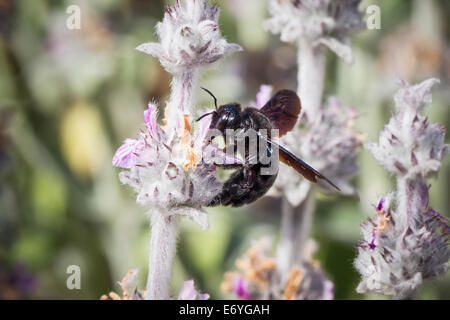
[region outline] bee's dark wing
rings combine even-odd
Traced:
[[[272,98],[259,110],[267,116],[275,128],[279,129],[279,135],[280,137],[290,131],[294,127],[296,123],[301,110],[301,103],[299,98],[295,92],[290,90],[280,90],[272,96]]]
[[[299,158],[294,155],[282,146],[278,146],[279,150],[279,157],[280,161],[294,169],[308,180],[313,182],[317,182],[317,178],[322,179],[326,181],[335,188],[340,191],[339,187],[338,187],[332,182],[327,178],[310,166],[305,162]]]
[[[299,173],[308,180],[312,182],[317,182],[317,178],[322,179],[326,181],[335,188],[340,191],[339,187],[338,187],[332,182],[324,176],[319,172],[310,166],[305,162],[293,154],[282,146],[274,142],[267,139],[261,135],[258,135],[263,139],[272,144],[272,148],[278,148],[279,152],[279,160],[285,164],[291,167]]]

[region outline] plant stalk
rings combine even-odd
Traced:
[[[160,212],[153,212],[151,215],[151,232],[148,276],[146,289],[146,300],[162,300],[169,299],[169,287],[171,276],[173,261],[175,255],[178,230],[178,218],[175,216],[167,216]]]
[[[298,87],[297,92],[301,100],[302,106],[302,112],[306,114],[309,122],[313,122],[321,106],[324,84],[326,57],[326,52],[324,46],[312,46],[307,40],[301,39],[298,44],[298,53],[297,57],[298,69],[298,74],[297,78],[298,82]]]
[[[282,215],[280,235],[280,239],[277,251],[277,265],[280,270],[283,277],[287,277],[292,267],[301,265],[303,258],[304,247],[310,232],[315,204],[315,192],[314,188],[311,188],[304,200],[299,206],[295,207],[290,204],[286,197],[283,197],[282,208]]]
[[[287,277],[291,268],[301,264],[304,255],[303,251],[305,244],[309,237],[315,204],[315,190],[312,186],[307,195],[303,201],[299,206],[293,207],[289,202],[285,196],[283,196],[282,209],[282,217],[280,235],[280,240],[277,252],[277,263],[281,271],[283,277]],[[321,46],[312,46],[307,40],[301,39],[298,44],[298,87],[297,92],[301,100],[302,106],[302,112],[307,115],[307,121],[311,123],[315,121],[315,117],[318,115],[321,106],[324,83],[326,56],[325,57],[326,50]]]

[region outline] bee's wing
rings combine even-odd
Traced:
[[[322,179],[326,181],[335,188],[340,191],[339,187],[338,187],[332,182],[324,176],[319,172],[310,166],[305,162],[293,154],[282,146],[266,138],[259,134],[260,137],[268,142],[272,144],[272,148],[278,148],[279,152],[279,160],[285,164],[291,167],[299,173],[308,180],[312,182],[317,182],[317,178]]]
[[[279,129],[279,135],[280,137],[290,131],[294,127],[296,123],[301,110],[301,103],[299,98],[295,92],[290,90],[280,90],[272,96],[272,98],[259,110],[267,116],[275,128]]]

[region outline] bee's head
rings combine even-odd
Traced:
[[[208,90],[204,88],[201,88],[213,97],[216,110],[205,114],[198,118],[197,122],[206,116],[211,115],[213,116],[210,127],[212,129],[218,129],[224,134],[226,129],[235,129],[235,128],[239,122],[240,118],[241,107],[239,103],[234,103],[223,105],[218,108],[217,105],[217,100],[215,96]]]
[[[239,122],[240,118],[241,106],[237,103],[233,103],[229,104],[223,105],[218,108],[217,113],[213,115],[213,119],[211,124],[211,128],[219,129],[222,133],[227,129],[235,129]]]

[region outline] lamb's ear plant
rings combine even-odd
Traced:
[[[221,35],[218,24],[219,8],[215,5],[209,5],[207,0],[185,0],[183,6],[178,0],[174,6],[166,8],[163,20],[156,27],[159,42],[142,44],[136,49],[158,58],[161,64],[172,76],[170,99],[166,106],[163,125],[158,124],[158,107],[151,102],[144,114],[145,127],[137,139],[127,139],[114,155],[113,165],[125,169],[119,175],[120,181],[134,188],[137,194],[137,202],[147,209],[151,220],[151,233],[148,276],[145,299],[169,299],[169,286],[176,247],[179,217],[188,217],[198,223],[203,230],[208,229],[208,217],[202,206],[207,205],[221,189],[221,182],[214,177],[215,167],[211,159],[204,159],[204,155],[217,156],[220,152],[214,145],[205,143],[210,123],[210,116],[199,122],[197,128],[193,131],[195,98],[202,72],[228,54],[241,49],[239,45],[228,43]]]
[[[401,79],[399,89],[395,96],[395,112],[389,122],[380,133],[378,142],[366,145],[377,161],[391,174],[395,176],[397,184],[396,191],[380,198],[375,208],[376,218],[370,219],[362,225],[363,240],[358,247],[359,252],[354,264],[361,275],[361,281],[356,291],[362,293],[375,293],[392,296],[396,299],[410,299],[416,296],[417,290],[425,280],[434,278],[448,270],[448,263],[450,256],[449,240],[450,230],[448,219],[432,209],[429,204],[429,190],[431,186],[427,184],[427,179],[438,174],[443,157],[449,150],[449,146],[444,143],[445,129],[441,124],[430,123],[424,113],[425,106],[431,103],[431,87],[440,81],[436,79],[429,79],[419,84],[411,86]]]
[[[130,269],[127,273],[122,280],[117,282],[117,285],[121,287],[122,295],[115,293],[117,292],[112,291],[107,295],[102,295],[100,299],[103,300],[145,300],[146,290],[142,292],[137,289],[136,286],[138,274],[138,269]],[[185,281],[178,295],[177,300],[205,300],[209,299],[209,295],[199,293],[195,287],[193,280]]]
[[[330,49],[349,64],[353,61],[350,39],[350,35],[362,26],[362,15],[358,10],[359,0],[268,0],[270,18],[264,24],[264,28],[275,34],[279,34],[282,41],[296,44],[298,49],[298,87],[297,92],[302,102],[302,115],[295,128],[280,140],[282,145],[300,157],[341,188],[341,194],[355,194],[354,190],[348,180],[357,173],[356,156],[361,142],[360,135],[354,130],[355,110],[343,108],[336,98],[331,98],[324,104],[322,100],[325,76],[326,50]],[[228,290],[246,287],[249,295],[253,298],[298,299],[328,299],[333,297],[333,285],[324,275],[317,262],[311,258],[316,246],[309,238],[317,191],[333,192],[327,185],[316,186],[293,172],[290,167],[280,166],[279,175],[270,193],[283,196],[280,238],[275,258],[272,259],[272,269],[264,271],[270,275],[265,286],[258,285],[261,281],[242,276],[253,272],[245,272],[242,263],[238,263],[238,273],[228,273],[223,287]],[[249,254],[261,256],[259,260],[266,261],[270,255],[267,251],[251,248]],[[257,103],[271,90],[264,85],[257,99]]]

